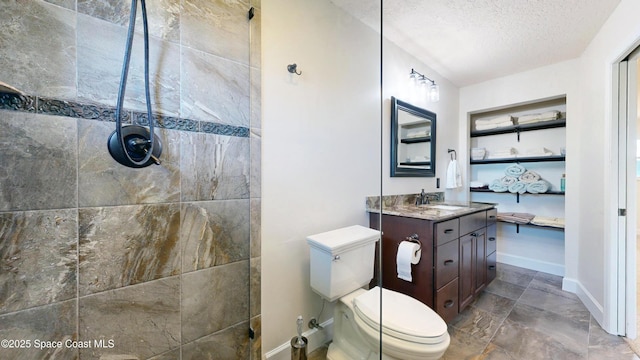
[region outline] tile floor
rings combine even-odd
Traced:
[[[639,359],[622,338],[608,334],[602,329],[575,295],[561,290],[562,277],[503,264],[499,264],[497,278],[488,286],[480,297],[452,321],[449,327],[451,343],[442,360],[482,359],[501,360],[571,359],[592,360],[604,360],[608,359],[627,360]],[[325,360],[326,348],[321,348],[308,355],[310,360]]]

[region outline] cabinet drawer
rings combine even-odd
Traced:
[[[487,269],[486,278],[487,276],[486,283],[488,284],[493,280],[496,278],[497,272],[496,252],[493,252],[493,253],[487,256],[486,267],[487,265]]]
[[[475,213],[471,214],[460,217],[460,235],[465,235],[481,228],[486,227],[487,212],[485,211]]]
[[[458,245],[458,239],[447,243],[436,248],[435,261],[436,259],[436,289],[438,289],[445,285],[458,276],[459,256]]]
[[[436,306],[435,310],[442,318],[446,323],[450,322],[457,316],[458,312],[458,280],[457,278],[452,281],[436,291]]]
[[[497,232],[496,228],[497,226],[495,223],[487,227],[486,238],[486,254],[488,255],[495,252],[496,251],[497,243]]]
[[[491,209],[487,211],[487,217],[486,222],[487,226],[488,226],[497,222],[497,209]]]
[[[439,223],[436,223],[435,228],[435,242],[436,246],[444,244],[459,237],[459,218],[454,219]]]

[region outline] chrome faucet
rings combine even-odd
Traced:
[[[416,200],[415,204],[418,205],[423,205],[428,204],[430,203],[430,199],[429,194],[425,193],[423,188],[421,192],[416,198]]]

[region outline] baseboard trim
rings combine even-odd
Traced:
[[[595,320],[599,323],[602,328],[606,330],[607,329],[603,326],[604,320],[604,308],[578,280],[575,279],[565,278],[563,280],[563,290],[575,293],[589,311]]]
[[[332,318],[320,324],[324,328],[321,330],[315,329],[311,329],[303,333],[303,336],[307,338],[308,342],[307,347],[307,354],[310,353],[329,342],[333,337],[333,318]],[[289,341],[265,353],[266,360],[291,360],[291,343]]]
[[[520,256],[497,252],[497,262],[524,268],[543,272],[551,274],[560,276],[564,276],[565,270],[564,265],[524,257]]]

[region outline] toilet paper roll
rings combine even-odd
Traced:
[[[397,265],[397,273],[398,278],[411,282],[412,281],[411,266],[412,264],[416,264],[420,261],[421,253],[420,248],[420,244],[413,242],[406,241],[402,241],[398,246],[397,259],[396,258]]]

